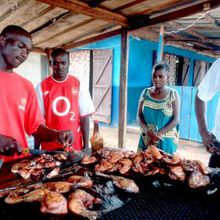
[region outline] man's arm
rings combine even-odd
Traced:
[[[56,129],[51,129],[44,125],[40,125],[36,131],[33,135],[38,140],[41,142],[45,142],[56,141],[60,143],[64,146],[64,148],[69,146],[72,145],[74,139],[73,134],[74,133],[70,130],[60,131],[54,130]]]
[[[84,148],[88,148],[89,146],[89,137],[90,121],[90,116],[88,115],[89,116],[80,117],[80,121],[82,134],[84,146]]]
[[[200,134],[202,138],[204,144],[209,148],[214,146],[212,138],[212,135],[208,130],[206,122],[206,103],[199,98],[197,93],[195,101],[195,109],[197,121]]]

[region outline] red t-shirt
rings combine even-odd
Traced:
[[[26,138],[27,134],[30,135],[34,133],[37,129],[40,124],[44,124],[44,118],[43,118],[38,105],[37,95],[32,84],[27,80],[15,73],[8,73],[0,71],[0,106],[0,134],[10,136],[16,139],[20,145],[24,148],[28,148],[28,146]],[[16,155],[12,156],[4,156],[0,155],[0,158],[5,160],[5,162],[16,158],[25,156],[25,152],[20,156]]]
[[[37,88],[38,96],[41,109],[44,115],[46,121],[46,125],[51,128],[59,130],[72,130],[74,135],[74,142],[72,146],[70,146],[69,151],[72,147],[75,150],[82,150],[82,136],[80,124],[80,116],[88,115],[94,112],[94,107],[90,95],[85,89],[83,92],[80,83],[78,79],[72,76],[68,75],[67,79],[61,82],[54,80],[51,76],[42,81]],[[41,144],[42,149],[51,150],[62,148],[60,144],[56,142],[50,142],[46,143]]]

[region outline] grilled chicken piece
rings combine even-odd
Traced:
[[[186,176],[184,171],[182,167],[183,166],[170,166],[170,168],[169,177],[174,180],[184,181]]]
[[[75,175],[71,176],[66,180],[66,181],[72,184],[74,188],[91,188],[93,185],[93,181],[88,177],[86,177]]]
[[[29,164],[30,161],[28,160],[22,160],[21,162],[17,163],[16,163],[12,166],[11,171],[13,173],[17,173],[24,167],[28,164]]]
[[[49,179],[58,175],[60,171],[60,169],[61,168],[58,167],[54,168],[51,172],[47,174],[47,178]]]
[[[197,160],[191,160],[193,161],[187,160],[183,160],[181,164],[182,164],[183,169],[188,172],[192,172],[196,170],[200,171],[202,174],[206,175],[210,174],[211,170],[202,163],[201,161]]]
[[[211,173],[211,169],[210,169],[204,165],[201,161],[197,160],[197,164],[199,169],[202,174],[207,175]]]
[[[13,194],[18,196],[19,195],[25,194],[26,193],[32,190],[37,189],[42,187],[42,183],[37,183],[29,185],[25,187],[14,188],[16,187],[5,189],[6,190],[1,190],[0,194],[0,198],[7,196],[10,194],[12,195]]]
[[[144,176],[151,176],[156,174],[160,172],[160,168],[152,166],[147,170],[148,169],[143,169],[143,172]]]
[[[108,175],[98,172],[94,173],[98,176],[100,176],[106,178],[112,179],[114,185],[123,190],[130,193],[139,193],[139,188],[133,180],[125,178],[120,176]]]
[[[173,155],[164,154],[162,158],[162,159],[166,164],[173,165],[177,165],[181,164],[181,160],[179,156],[175,154],[172,156]]]
[[[132,164],[133,164],[131,160],[126,158],[123,158],[119,160],[117,166],[118,166],[117,168],[121,174],[125,174],[126,173],[132,168]]]
[[[49,161],[44,164],[44,168],[52,168],[57,167],[61,165],[61,162],[57,161]]]
[[[91,157],[90,158],[87,154],[86,157],[85,155],[81,161],[81,164],[86,165],[94,164],[97,160],[97,158],[93,156]]]
[[[203,187],[207,186],[210,182],[210,178],[208,176],[204,175],[199,171],[195,171],[197,170],[193,171],[190,175],[188,180],[189,184],[190,187],[193,188]]]
[[[112,151],[111,153],[110,151],[110,155],[109,153],[106,158],[109,162],[113,164],[117,162],[124,157],[124,156],[123,152],[117,151]]]
[[[150,153],[154,159],[159,160],[162,158],[162,155],[158,149],[158,148],[152,145],[150,146],[149,146],[145,152],[146,153]]]
[[[96,198],[90,194],[82,190],[79,189],[77,190],[69,196],[68,207],[69,210],[74,214],[87,218],[91,220],[96,219],[98,215],[96,211],[92,211],[88,210],[89,207],[89,209],[93,208],[93,204],[99,204],[103,201],[100,200],[102,199]]]
[[[132,161],[133,159],[133,163],[132,168],[136,173],[143,173],[143,169],[141,165],[142,160],[143,162],[144,156],[143,152],[139,152],[133,157]]]
[[[45,170],[43,169],[34,169],[32,170],[31,170],[30,174],[33,176],[39,176],[44,174],[45,172]]]
[[[101,163],[96,165],[95,167],[95,171],[102,172],[107,172],[113,168],[113,164],[106,160],[102,160]]]
[[[47,189],[37,189],[35,190],[34,190],[26,194],[20,196],[17,194],[13,193],[8,195],[9,196],[5,198],[5,202],[9,204],[14,204],[24,202],[41,202],[45,194],[45,192],[49,192],[48,191]]]
[[[195,169],[196,164],[195,160],[191,161],[192,160],[184,160],[186,159],[182,160],[181,164],[183,168],[183,170],[185,170],[187,172],[193,172]]]
[[[71,192],[70,191],[72,188],[72,184],[68,182],[60,181],[58,182],[50,182],[43,184],[42,188],[48,189],[48,190],[57,192],[62,194],[63,193]]]
[[[65,197],[61,194],[57,192],[51,191],[47,191],[49,192],[46,192],[41,203],[41,207],[40,209],[42,213],[47,213],[57,215],[67,214],[68,213],[67,206],[67,201]]]
[[[63,153],[58,153],[54,155],[53,154],[53,158],[56,160],[61,161],[66,161],[67,160],[67,156]]]
[[[24,179],[29,179],[31,175],[31,170],[29,169],[22,169],[17,173]]]

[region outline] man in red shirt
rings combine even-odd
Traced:
[[[89,144],[89,118],[92,113],[94,113],[94,106],[90,96],[89,92],[76,77],[72,76],[68,74],[69,62],[69,53],[61,48],[56,48],[58,49],[53,50],[51,54],[52,75],[47,78],[40,83],[37,88],[37,92],[41,109],[46,121],[46,125],[53,128],[58,129],[69,129],[73,131],[74,137],[74,142],[67,150],[71,151],[76,150],[81,150],[84,148],[88,148]],[[42,149],[51,150],[58,149],[61,147],[59,143],[55,142],[49,142],[47,143],[42,143],[41,145]]]
[[[32,42],[31,35],[25,30],[19,26],[11,25],[5,28],[0,35],[0,106],[1,104],[0,113],[0,159],[6,161],[12,160],[16,158],[25,156],[25,152],[28,147],[26,138],[26,134],[35,136],[42,141],[56,141],[65,146],[71,144],[73,141],[73,136],[72,131],[68,130],[64,131],[59,131],[50,129],[45,125],[45,121],[41,114],[38,103],[37,96],[32,84],[27,80],[13,72],[13,68],[16,68],[26,60],[32,48]]]

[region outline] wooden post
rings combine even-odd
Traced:
[[[119,148],[123,148],[125,147],[126,139],[127,116],[127,75],[128,67],[128,36],[127,31],[126,29],[122,29],[121,38],[121,54],[120,73],[120,85],[119,104],[119,117],[118,136],[118,146]]]
[[[159,41],[157,53],[157,62],[162,61],[163,56],[164,44],[163,39],[164,35],[163,37],[164,33],[164,25],[161,25],[160,28],[160,32]]]

